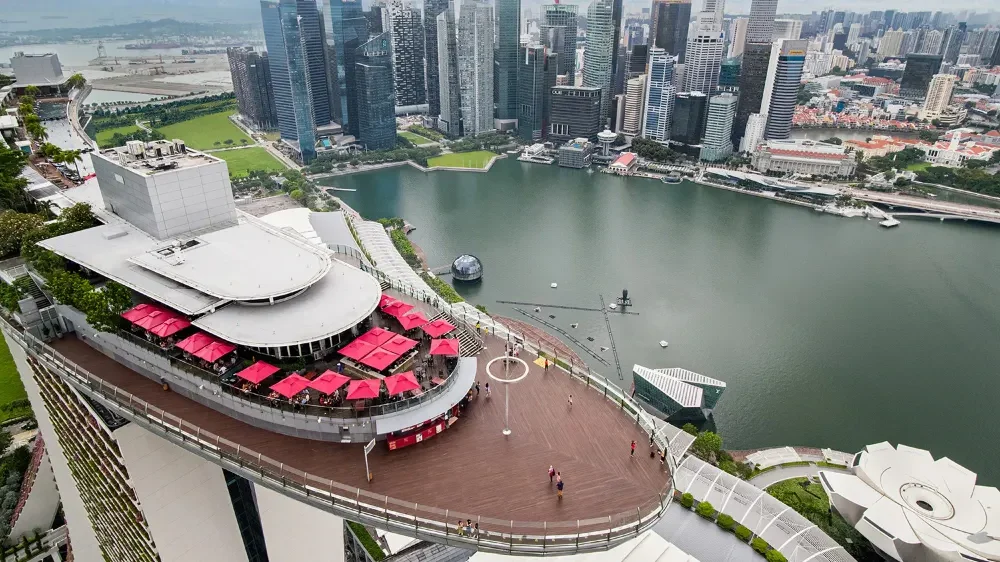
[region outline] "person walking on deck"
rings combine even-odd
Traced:
[[[551,464],[548,470],[548,474],[550,478],[550,485],[553,481],[556,473],[554,468]]]
[[[573,395],[571,394],[569,394],[568,400],[568,404],[571,409],[573,405]]]
[[[557,495],[560,500],[563,496],[563,493],[564,485],[563,481],[560,479],[557,483],[557,491],[558,489]]]
[[[636,441],[634,440],[631,441],[631,446],[630,457],[634,457],[634,455],[636,448]]]

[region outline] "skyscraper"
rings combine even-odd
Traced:
[[[942,56],[937,54],[911,54],[906,57],[906,65],[900,83],[899,95],[907,100],[918,101],[924,99],[932,79],[940,70],[942,63]]]
[[[568,75],[570,85],[575,84],[577,36],[577,21],[578,7],[574,5],[564,4],[543,5],[543,17],[539,26],[541,42],[551,51],[558,53],[559,57],[558,73]]]
[[[776,8],[777,8],[777,0],[752,0],[750,11],[746,40],[749,43],[769,43],[772,39],[774,32]]]
[[[306,69],[310,101],[312,107],[314,123],[318,126],[327,125],[332,121],[331,104],[327,79],[325,46],[323,36],[323,24],[315,0],[295,0],[295,5],[302,49],[306,62]],[[281,0],[283,4],[289,0]]]
[[[518,93],[517,104],[518,136],[526,141],[537,142],[546,136],[548,125],[549,98],[551,89],[555,84],[555,78],[558,65],[556,53],[549,53],[543,45],[536,43],[520,47],[517,62],[517,82]]]
[[[995,43],[992,55],[989,60],[991,65],[995,66],[1000,65],[1000,38]]]
[[[747,43],[744,51],[740,70],[739,87],[739,100],[736,118],[733,129],[733,139],[735,145],[744,134],[750,114],[761,112],[761,101],[763,97],[765,81],[767,77],[771,51],[771,43]]]
[[[797,19],[776,19],[774,23],[775,27],[772,37],[773,40],[782,39],[799,39],[802,31],[802,21]]]
[[[676,89],[674,85],[674,57],[661,48],[654,48],[650,50],[649,72],[647,79],[645,98],[645,108],[642,137],[664,143],[670,140],[671,127]]]
[[[641,135],[645,108],[646,75],[642,74],[627,81],[626,86],[626,92],[624,102],[624,117],[619,132],[630,138]]]
[[[905,32],[901,30],[888,30],[883,35],[880,40],[878,48],[876,52],[879,58],[882,59],[899,56],[902,43]]]
[[[392,67],[394,74],[394,105],[404,107],[426,104],[426,91],[424,65],[424,38],[422,16],[419,10],[408,1],[400,0],[391,0],[387,8],[390,37],[391,41]],[[371,41],[365,44],[369,49]]]
[[[757,146],[764,138],[767,116],[760,113],[753,113],[749,115],[745,128],[745,133],[742,138],[739,146],[740,152],[753,152]]]
[[[584,59],[583,86],[599,88],[601,92],[600,111],[602,126],[609,116],[611,101],[612,63],[615,53],[613,11],[613,0],[593,0],[588,9],[587,26],[588,28]]]
[[[942,52],[942,44],[943,34],[937,30],[926,30],[915,52],[922,53],[938,54]]]
[[[808,44],[808,40],[779,40],[773,44],[761,106],[762,110],[767,112],[767,120],[764,137],[769,140],[787,139],[790,135],[799,86],[801,80]]]
[[[949,26],[945,32],[941,44],[940,54],[943,54],[943,61],[950,64],[955,64],[966,36],[966,22],[961,22],[956,26]]]
[[[724,57],[725,39],[723,28],[723,16],[724,0],[706,0],[703,11],[698,14],[695,35],[688,39],[681,90],[688,92],[701,92],[709,94],[715,90],[718,85],[720,66]]]
[[[746,37],[747,27],[749,22],[748,18],[735,18],[730,22],[729,32],[727,36],[729,40],[729,45],[727,55],[728,58],[733,58],[742,55],[746,41]]]
[[[454,9],[452,5],[437,15],[435,26],[437,37],[437,57],[438,69],[436,73],[439,81],[438,86],[440,108],[438,126],[441,130],[450,135],[459,136],[465,134],[462,119],[462,104],[458,65],[458,52],[457,33]]]
[[[479,0],[463,0],[460,11],[458,26],[458,65],[461,94],[464,134],[473,135],[494,129],[493,114],[494,72],[494,31],[493,10],[491,6]]]
[[[561,144],[577,138],[586,138],[596,142],[597,134],[604,128],[603,123],[605,118],[602,112],[602,89],[598,87],[555,86],[551,88],[549,118],[549,130],[548,139],[555,144]]]
[[[928,118],[933,118],[941,114],[950,103],[953,90],[957,77],[950,74],[935,74],[932,79],[928,88],[923,107],[924,112]]]
[[[437,28],[438,16],[449,8],[450,4],[449,0],[425,0],[423,4],[425,47],[425,59],[428,113],[432,117],[441,114],[439,69],[440,65],[438,56],[439,52],[439,36]]]
[[[338,106],[345,132],[357,135],[358,129],[356,124],[357,114],[357,106],[355,96],[357,90],[354,73],[354,57],[359,46],[368,39],[368,22],[364,15],[360,0],[330,0],[330,26],[336,54],[337,80],[339,87],[340,100],[333,100]]]
[[[396,142],[395,99],[393,84],[393,55],[391,47],[391,33],[385,32],[374,36],[357,48],[355,56],[355,66],[358,106],[358,121],[359,141],[369,150],[390,149],[394,147]]]
[[[652,7],[649,46],[662,48],[668,53],[677,57],[680,64],[685,62],[689,25],[691,20],[691,0],[654,0]]]
[[[699,92],[684,92],[676,94],[671,126],[671,140],[688,145],[696,145],[700,143],[703,135],[708,107],[708,98],[706,94]]]
[[[495,8],[496,14],[496,48],[495,59],[496,119],[501,120],[510,120],[517,119],[518,93],[517,79],[518,73],[518,51],[520,40],[520,0],[497,0]]]
[[[614,79],[613,87],[610,93],[609,97],[622,92],[624,86],[623,81],[618,78],[623,77],[623,73],[620,69],[624,64],[624,53],[620,50],[622,46],[622,37],[621,37],[623,22],[623,0],[611,0],[612,6],[612,26],[613,30],[612,51],[614,55],[612,61],[611,74]],[[607,102],[608,112],[610,112],[611,102]]]
[[[278,126],[268,57],[266,52],[260,53],[249,47],[245,48],[230,47],[227,51],[233,85],[238,104],[240,114],[249,125],[258,129],[274,129]]]
[[[710,98],[704,137],[700,154],[701,159],[707,161],[719,161],[727,158],[733,153],[733,145],[731,140],[733,121],[735,116],[738,97],[731,94],[726,93]]]

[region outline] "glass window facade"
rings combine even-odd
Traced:
[[[451,267],[453,278],[462,281],[473,281],[478,280],[482,277],[483,271],[483,267],[481,261],[473,255],[465,254],[455,259]]]
[[[261,523],[252,486],[246,479],[223,469],[224,475],[237,522],[244,544],[249,562],[269,562]]]

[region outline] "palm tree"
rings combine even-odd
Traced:
[[[41,95],[41,89],[34,85],[30,85],[25,88],[25,95],[37,98],[37,97]]]
[[[62,151],[59,147],[51,143],[46,142],[39,147],[38,153],[54,162],[60,162],[60,158]]]
[[[30,136],[34,138],[36,142],[40,142],[44,141],[48,138],[48,134],[45,128],[40,121],[33,121],[33,122],[26,124],[25,130]]]
[[[66,150],[61,152],[61,158],[64,163],[73,163],[75,167],[78,176],[80,175],[79,162],[82,161],[82,150]]]

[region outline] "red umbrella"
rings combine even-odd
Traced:
[[[427,324],[428,320],[420,311],[412,311],[398,317],[403,329],[408,330]]]
[[[418,390],[421,388],[412,371],[401,373],[385,377],[384,381],[389,395],[396,395],[404,392]]]
[[[166,320],[162,323],[149,330],[152,334],[162,337],[168,337],[191,325],[189,321],[180,317],[174,317]]]
[[[309,387],[328,395],[339,389],[351,379],[348,377],[330,370],[329,369],[309,383]]]
[[[309,386],[309,380],[297,374],[293,374],[278,382],[269,388],[287,398],[291,398]]]
[[[133,323],[136,325],[147,330],[151,330],[169,319],[177,317],[175,313],[163,310],[157,310]]]
[[[371,344],[376,347],[380,346],[384,343],[389,340],[395,335],[393,332],[377,327],[372,329],[360,336],[355,341],[359,340]]]
[[[459,341],[456,339],[436,339],[431,341],[430,350],[430,355],[459,355]]]
[[[390,304],[396,302],[396,299],[386,294],[382,294],[380,298],[379,307],[383,309]]]
[[[411,305],[401,301],[397,301],[390,304],[383,308],[383,311],[393,316],[398,317],[412,310],[414,307]]]
[[[417,341],[401,335],[396,335],[379,348],[401,356],[417,345]]]
[[[360,362],[379,371],[386,369],[388,367],[400,357],[399,355],[379,348],[363,358]]]
[[[363,341],[359,338],[348,344],[339,350],[339,353],[347,357],[358,361],[376,349],[376,346],[370,343]]]
[[[237,376],[255,384],[259,383],[280,370],[279,368],[262,361],[258,361],[249,367],[237,373],[236,376]]]
[[[421,329],[426,333],[433,338],[439,337],[455,329],[455,326],[443,319],[438,319],[422,326]]]
[[[177,344],[177,347],[189,353],[193,353],[201,349],[211,343],[217,341],[216,339],[203,332],[197,332]]]
[[[370,399],[377,398],[380,392],[381,380],[377,379],[366,379],[364,380],[351,380],[348,388],[347,399]]]
[[[235,350],[236,346],[226,342],[216,340],[195,352],[194,355],[210,363],[213,363],[229,353]]]
[[[154,311],[164,310],[156,305],[146,303],[142,303],[123,313],[121,316],[130,322],[135,322],[147,316]]]

